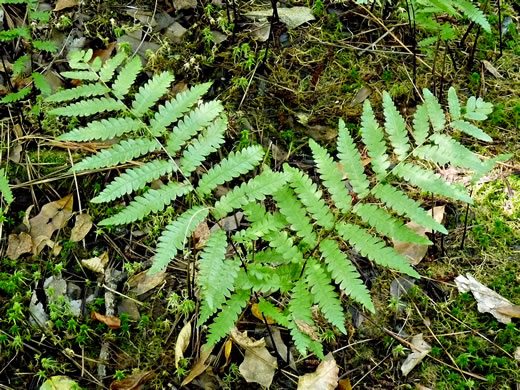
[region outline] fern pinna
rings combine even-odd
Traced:
[[[228,121],[218,101],[198,102],[211,84],[198,85],[161,103],[174,77],[168,72],[155,75],[135,92],[134,84],[141,70],[141,61],[119,54],[103,63],[91,61],[92,52],[80,52],[71,57],[71,69],[64,76],[83,80],[83,86],[58,92],[46,100],[54,103],[71,102],[50,112],[55,115],[83,117],[107,112],[114,113],[92,121],[61,136],[59,140],[78,141],[120,139],[113,146],[74,164],[72,171],[91,170],[135,161],[135,165],[116,177],[92,202],[110,202],[123,196],[141,192],[120,212],[101,221],[100,226],[131,223],[163,210],[174,201],[191,193],[190,208],[177,201],[177,217],[167,225],[159,238],[151,272],[161,271],[178,254],[198,257],[198,283],[201,299],[199,326],[211,320],[208,330],[208,343],[213,345],[227,335],[254,295],[260,312],[289,330],[296,347],[303,355],[308,350],[323,358],[323,352],[311,309],[316,304],[324,317],[341,332],[346,333],[343,308],[338,289],[373,313],[374,307],[370,295],[349,255],[351,248],[375,263],[414,277],[420,277],[408,261],[387,244],[389,238],[420,244],[430,244],[430,240],[418,235],[404,224],[404,218],[444,234],[448,232],[415,201],[391,183],[406,181],[422,190],[456,200],[472,202],[465,189],[447,182],[433,170],[435,164],[447,164],[474,170],[476,179],[490,170],[497,159],[483,161],[457,139],[466,134],[487,143],[491,139],[473,122],[486,119],[492,107],[480,99],[470,98],[462,108],[454,89],[449,90],[449,117],[445,114],[437,100],[428,90],[424,90],[424,104],[417,107],[411,131],[387,93],[383,95],[383,126],[378,122],[369,102],[365,102],[361,123],[361,137],[370,158],[370,170],[365,167],[353,137],[340,119],[336,161],[323,146],[310,139],[309,145],[315,162],[318,183],[300,169],[286,165],[280,173],[261,165],[265,151],[259,146],[251,146],[228,154],[209,167],[208,157],[222,148]],[[239,210],[244,213],[248,224],[233,233],[213,229],[201,253],[189,253],[187,242],[197,227],[205,221],[221,226],[221,219]],[[257,173],[212,202],[216,188],[256,169]],[[170,177],[169,182],[156,189],[143,190],[148,183],[161,177]]]

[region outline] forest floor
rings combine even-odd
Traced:
[[[349,129],[358,131],[364,99],[370,99],[374,107],[380,107],[382,92],[387,90],[404,116],[411,117],[423,87],[431,89],[444,105],[448,88],[453,85],[461,96],[477,95],[494,104],[494,111],[482,127],[494,140],[491,144],[475,143],[469,147],[486,158],[509,152],[515,155],[471,189],[474,202],[470,207],[433,198],[423,202],[424,207],[444,206],[444,224],[450,233],[431,237],[434,244],[416,267],[422,278],[414,281],[379,267],[367,266],[359,270],[371,291],[376,310],[374,315],[351,303],[346,307],[348,335],[334,334],[324,343],[326,352],[332,352],[340,370],[340,389],[518,389],[520,385],[520,326],[517,319],[505,326],[488,313],[479,313],[474,295],[457,291],[454,278],[468,273],[513,303],[520,304],[520,30],[520,6],[516,0],[502,1],[500,22],[495,1],[487,8],[494,32],[486,33],[471,29],[467,37],[417,50],[416,65],[411,51],[413,40],[402,3],[361,7],[350,1],[340,2],[291,0],[277,5],[311,7],[313,19],[292,28],[282,21],[271,26],[245,16],[250,11],[272,8],[268,3],[237,1],[235,8],[219,2],[181,0],[152,2],[143,0],[125,5],[112,1],[69,2],[64,9],[54,12],[50,24],[39,31],[63,48],[58,54],[38,57],[38,66],[47,69],[54,88],[64,85],[57,75],[66,68],[65,56],[71,46],[99,51],[98,55],[109,56],[118,44],[127,44],[143,58],[148,73],[169,70],[176,76],[175,89],[211,80],[214,84],[208,97],[222,100],[230,119],[228,147],[260,144],[269,149],[271,168],[278,169],[286,162],[303,166],[313,161],[307,144],[310,137],[334,149],[338,119],[343,117]],[[66,171],[72,163],[102,147],[93,143],[80,147],[53,139],[71,127],[69,123],[31,112],[35,101],[32,96],[22,102],[1,106],[1,167],[6,168],[15,199],[2,225],[0,247],[0,389],[37,389],[49,378],[64,374],[84,388],[109,388],[113,380],[127,378],[130,382],[110,388],[178,388],[199,357],[203,329],[194,330],[192,340],[178,369],[174,359],[177,337],[183,325],[182,318],[198,304],[186,286],[186,262],[175,261],[162,278],[145,287],[135,276],[149,267],[157,238],[168,216],[153,216],[133,226],[103,229],[95,224],[115,210],[88,202],[112,173],[108,171],[74,176]],[[23,230],[24,220],[38,214],[44,205],[71,195],[69,224],[53,232],[54,250],[46,248],[37,256],[8,259],[8,237]],[[243,357],[239,347],[228,351],[224,342],[216,346],[206,368],[186,388],[261,389],[260,385],[246,383],[238,369]],[[298,358],[292,367],[280,361],[271,389],[296,389],[298,376],[315,371],[319,361],[312,356]],[[406,377],[401,373],[401,364],[413,350],[405,341],[420,333],[432,349]],[[58,310],[44,292],[50,282],[55,290],[63,288],[63,299],[80,300],[79,317]],[[107,320],[99,322],[90,317],[92,312],[105,313],[106,291],[111,292],[123,320],[111,330]],[[103,256],[108,252],[109,266],[119,277],[111,281],[81,266],[81,260]],[[33,293],[39,297],[55,325],[46,329],[34,326],[29,309]],[[80,241],[70,240],[74,221],[81,212],[90,215],[94,224]],[[242,328],[259,337],[266,334],[263,323],[248,312],[241,319]],[[23,44],[3,50],[4,61],[11,62],[25,52]],[[4,13],[14,20],[21,17],[16,4],[4,5]],[[461,22],[455,27],[464,33],[470,23]],[[234,31],[227,21],[228,16],[235,21]],[[503,29],[501,51],[498,30]]]

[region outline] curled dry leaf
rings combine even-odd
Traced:
[[[89,215],[87,214],[77,214],[74,227],[72,228],[70,240],[72,242],[78,242],[85,238],[91,229],[93,224]]]
[[[10,234],[8,238],[8,246],[7,250],[6,255],[9,259],[14,260],[18,259],[22,255],[27,253],[31,253],[33,245],[31,236],[24,232],[18,234]]]
[[[186,350],[190,344],[191,334],[192,330],[190,321],[184,325],[184,326],[181,330],[177,338],[175,349],[175,365],[178,369],[178,364],[180,360],[184,358],[183,354]]]
[[[411,343],[414,349],[408,356],[401,366],[401,370],[404,376],[408,375],[409,372],[426,357],[431,350],[431,347],[428,343],[424,341],[422,333],[413,336]]]
[[[109,260],[108,253],[109,252],[104,252],[102,255],[81,261],[82,265],[86,268],[97,273],[104,274],[106,265],[107,265]]]
[[[231,339],[228,339],[225,344],[225,349],[224,347],[226,361],[224,365],[221,368],[220,366],[220,370],[222,370],[226,367],[227,367],[230,362],[231,356],[232,347],[233,343]]]
[[[314,373],[307,374],[300,377],[299,378],[297,390],[334,390],[338,386],[339,376],[339,368],[337,365],[332,353],[328,353],[323,361],[319,365]]]
[[[164,269],[157,273],[150,275],[147,270],[141,272],[135,275],[128,279],[127,283],[129,287],[131,292],[137,295],[141,295],[147,292],[160,285],[164,282],[166,274],[166,269]]]
[[[186,385],[190,383],[196,378],[204,372],[205,372],[209,365],[210,364],[206,364],[206,361],[211,354],[213,350],[214,346],[209,347],[206,345],[202,345],[199,360],[194,364],[190,371],[189,375],[185,378],[181,384],[181,387]]]
[[[425,256],[428,250],[428,245],[410,243],[392,240],[394,248],[398,253],[406,257],[411,265],[416,265],[420,263]],[[426,233],[431,233],[432,230],[424,227],[412,221],[406,224],[406,226],[421,236],[426,237]],[[442,206],[437,206],[432,209],[428,210],[428,214],[434,218],[438,222],[441,224],[444,216],[445,206]]]
[[[101,322],[108,326],[109,328],[114,329],[119,329],[121,326],[121,322],[119,318],[114,316],[103,315],[97,312],[93,311],[92,313],[91,311],[91,319],[97,321]]]
[[[463,293],[468,292],[472,292],[477,302],[477,308],[479,312],[492,314],[499,322],[506,324],[510,323],[512,318],[520,318],[520,306],[514,304],[494,291],[477,281],[469,272],[466,276],[460,275],[455,279],[455,282],[459,291]]]
[[[127,377],[122,380],[117,380],[111,383],[110,390],[140,390],[144,384],[151,379],[155,375],[153,371],[146,371],[134,374]]]

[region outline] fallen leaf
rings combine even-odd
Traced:
[[[291,29],[295,28],[307,22],[311,21],[315,19],[312,14],[312,10],[307,7],[298,6],[290,8],[278,7],[278,14],[281,22],[287,25],[288,28]],[[273,13],[272,8],[267,10],[263,10],[251,11],[245,14],[246,17],[254,19],[263,19],[271,17]]]
[[[149,291],[163,283],[165,279],[166,273],[166,269],[164,269],[157,273],[153,274],[149,274],[147,270],[141,272],[129,278],[127,282],[131,292],[137,295],[141,295]]]
[[[18,259],[21,255],[32,252],[33,243],[31,237],[28,233],[22,232],[18,234],[10,234],[8,238],[8,247],[6,253],[6,255],[9,259],[14,260]]]
[[[336,128],[320,125],[314,125],[312,126],[308,126],[306,130],[307,134],[317,141],[330,141],[337,138],[338,133]]]
[[[11,149],[8,158],[12,161],[16,163],[19,163],[21,159],[21,153],[23,149],[22,146],[23,145],[17,144],[12,148]]]
[[[398,253],[408,258],[410,264],[415,265],[419,264],[425,256],[428,250],[428,245],[410,243],[392,240],[394,248]],[[442,206],[437,206],[432,209],[428,210],[428,214],[434,218],[437,222],[442,223],[444,215],[445,207],[443,204]],[[424,227],[411,220],[406,226],[421,236],[426,237],[426,233],[431,233],[432,230]]]
[[[256,303],[251,306],[251,312],[253,315],[255,317],[263,322],[264,322],[264,317],[262,313],[261,313],[257,304]],[[265,318],[268,324],[273,324],[276,322],[271,318],[267,316]]]
[[[103,323],[112,329],[119,329],[121,326],[121,322],[119,318],[114,316],[111,316],[103,315],[97,312],[93,311],[91,313],[91,318],[92,320],[96,320]]]
[[[48,379],[40,386],[39,390],[69,390],[75,388],[79,388],[79,384],[67,376],[59,375],[61,376],[53,376]]]
[[[99,49],[94,51],[91,60],[92,62],[95,58],[100,57],[103,63],[111,57],[114,50],[117,44],[116,42],[110,42],[105,49]]]
[[[244,215],[242,212],[237,212],[237,213],[221,219],[213,226],[212,227],[210,231],[213,232],[217,230],[222,229],[228,232],[236,230],[240,224],[241,221]]]
[[[282,339],[280,331],[278,327],[272,327],[271,332],[274,343],[277,350],[284,361],[292,368],[296,371],[296,365],[292,354]],[[270,338],[267,338],[266,343],[272,342]],[[289,361],[286,359],[289,358]]]
[[[110,386],[110,390],[140,390],[143,384],[149,381],[156,374],[152,371],[144,371],[139,373],[133,374],[127,377],[122,380],[117,380],[112,382]]]
[[[233,328],[230,333],[233,340],[236,343],[246,350],[243,362],[239,365],[239,370],[244,379],[249,383],[257,383],[264,387],[270,388],[275,372],[278,367],[276,358],[271,355],[265,346],[265,339],[256,340],[249,338],[246,331],[242,333],[235,328]]]
[[[106,265],[108,264],[109,258],[108,256],[108,252],[104,252],[103,254],[98,257],[97,256],[89,259],[83,260],[81,262],[83,266],[88,269],[97,273],[104,274]]]
[[[193,241],[196,249],[201,249],[205,247],[206,242],[210,235],[210,230],[208,225],[206,221],[200,224],[199,224],[195,230],[192,234]]]
[[[70,240],[72,242],[78,242],[84,239],[85,237],[91,229],[93,224],[92,225],[91,217],[87,214],[80,214],[76,216],[76,221],[74,227],[72,228]]]
[[[232,348],[233,343],[231,339],[228,339],[225,344],[225,348],[224,349],[226,361],[224,365],[221,367],[220,368],[221,372],[229,363],[231,358],[231,354]]]
[[[193,9],[197,7],[197,0],[173,0],[173,4],[175,8],[177,11],[185,9]]]
[[[319,337],[317,335],[314,328],[310,325],[303,321],[298,319],[295,319],[295,323],[300,331],[305,334],[309,336],[313,341],[320,341]]]
[[[339,369],[333,356],[332,353],[328,353],[323,361],[319,365],[314,373],[307,374],[299,377],[297,390],[333,390],[338,386],[339,376]]]
[[[205,363],[208,358],[213,350],[214,346],[208,347],[205,343],[201,348],[200,356],[198,361],[192,366],[188,375],[181,384],[181,387],[186,385],[190,383],[196,378],[204,372],[210,365]]]
[[[500,73],[489,61],[485,60],[482,61],[482,62],[486,70],[490,73],[496,78],[499,79],[503,78],[503,77]]]
[[[80,4],[80,1],[78,0],[58,0],[56,3],[56,5],[54,11],[60,11],[64,9],[71,8]]]
[[[349,379],[347,378],[339,380],[338,386],[338,390],[352,390],[351,384]]]
[[[178,364],[180,360],[184,358],[183,354],[186,350],[190,344],[191,334],[192,330],[190,322],[187,322],[181,330],[177,338],[175,349],[175,365],[178,369]]]
[[[371,94],[372,93],[372,89],[371,88],[367,86],[363,86],[357,93],[356,95],[350,104],[350,107],[353,107],[364,102]]]
[[[422,333],[421,333],[413,336],[411,343],[414,349],[408,356],[401,366],[401,370],[404,376],[407,376],[409,372],[426,357],[431,350],[431,347],[428,343],[424,341]]]
[[[460,275],[454,279],[459,291],[463,293],[468,292],[472,292],[477,302],[477,308],[480,313],[491,313],[500,323],[508,324],[511,322],[511,318],[520,318],[520,306],[515,305],[491,289],[478,282],[469,272],[466,276]]]

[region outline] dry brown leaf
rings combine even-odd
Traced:
[[[112,42],[107,45],[106,49],[102,49],[94,50],[91,61],[93,61],[95,58],[100,57],[103,63],[108,59],[110,58],[115,48],[117,43],[116,42]]]
[[[394,248],[397,252],[407,258],[408,258],[410,264],[415,265],[419,264],[425,256],[428,250],[428,245],[410,243],[392,240]],[[445,209],[444,205],[440,206],[437,206],[432,209],[428,210],[428,214],[434,218],[437,222],[442,223]],[[432,230],[424,227],[412,221],[405,225],[421,236],[426,237],[426,233],[431,233]]]
[[[73,202],[73,195],[71,194],[61,199],[50,203],[43,206],[39,214],[29,220],[30,230],[30,234],[34,242],[41,237],[45,237],[47,239],[51,239],[52,234],[57,230],[65,227],[72,214]]]
[[[336,128],[320,125],[315,125],[311,126],[308,126],[305,132],[311,137],[317,141],[330,141],[337,138],[338,132]]]
[[[319,337],[317,335],[314,328],[310,325],[303,321],[298,319],[295,319],[295,323],[300,331],[305,334],[309,336],[313,341],[320,341]]]
[[[163,283],[165,279],[166,273],[166,269],[162,269],[160,272],[150,275],[147,270],[141,272],[135,275],[128,279],[127,283],[129,287],[131,292],[137,295],[141,295],[149,291]]]
[[[6,255],[9,259],[14,260],[18,259],[21,255],[32,252],[33,243],[30,235],[24,232],[22,232],[17,235],[15,234],[10,234],[8,238],[8,246],[7,250]]]
[[[492,74],[495,78],[500,79],[504,77],[500,74],[500,73],[495,67],[495,66],[488,61],[487,60],[483,60],[482,62],[487,71]]]
[[[424,341],[422,333],[413,336],[411,343],[414,347],[412,352],[408,356],[401,366],[401,370],[404,376],[407,376],[409,372],[426,357],[431,350],[431,347],[428,343]]]
[[[181,384],[181,387],[187,385],[204,372],[210,365],[205,363],[208,358],[213,350],[214,346],[208,347],[204,344],[201,348],[200,357],[198,361],[194,364],[190,371],[189,375],[185,378]]]
[[[81,3],[80,2],[79,0],[58,0],[56,3],[56,5],[54,11],[60,11],[64,9],[70,8],[76,6],[77,6]]]
[[[86,268],[97,273],[104,274],[106,265],[107,265],[109,260],[108,253],[109,252],[104,252],[102,255],[81,261],[82,265]]]
[[[203,249],[210,235],[210,230],[208,225],[206,221],[202,222],[204,223],[199,224],[195,230],[192,234],[192,236],[194,243],[196,249]]]
[[[325,360],[321,362],[314,373],[307,374],[300,377],[299,378],[297,390],[334,390],[338,386],[339,376],[339,369],[331,352],[325,356]]]
[[[358,104],[362,103],[370,96],[372,92],[371,88],[367,86],[363,86],[357,93],[356,95],[350,104],[350,107],[353,107]]]
[[[178,369],[178,364],[180,360],[184,358],[183,354],[188,347],[190,343],[191,335],[192,330],[190,322],[187,322],[181,330],[177,338],[175,349],[175,365]]]
[[[251,306],[251,312],[253,315],[255,317],[264,322],[264,317],[262,313],[261,313],[257,304],[256,303]],[[275,322],[273,319],[267,316],[265,318],[268,324],[274,324]]]
[[[93,224],[92,225],[91,217],[87,214],[80,214],[76,216],[76,221],[74,227],[72,228],[70,240],[72,242],[78,242],[84,239],[85,237],[91,229]]]
[[[112,329],[119,329],[121,326],[121,322],[119,318],[114,316],[111,316],[103,315],[97,312],[93,311],[91,313],[91,318],[92,320],[96,320],[103,323]]]
[[[112,382],[110,386],[110,390],[140,390],[143,384],[150,380],[155,375],[153,371],[145,371],[139,373],[133,374],[129,376],[122,380],[117,380]]]

